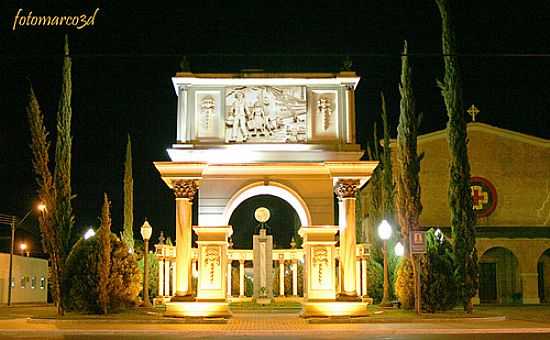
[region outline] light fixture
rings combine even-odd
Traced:
[[[42,202],[41,202],[37,205],[37,209],[42,212],[45,212],[47,209],[46,204]]]
[[[404,254],[404,247],[402,243],[401,242],[397,242],[394,248],[395,255],[399,257],[403,256]]]
[[[378,233],[379,237],[383,240],[389,240],[392,234],[392,227],[384,218],[378,226]]]
[[[95,236],[95,231],[91,228],[90,228],[85,232],[84,237],[85,241],[86,240],[94,236]]]
[[[151,237],[152,233],[152,228],[148,221],[146,219],[145,221],[141,228],[141,234],[144,241],[148,241]]]

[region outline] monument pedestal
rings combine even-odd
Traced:
[[[273,239],[271,235],[266,235],[266,229],[260,229],[259,235],[253,235],[253,266],[254,271],[253,290],[253,301],[259,304],[269,304],[273,298],[273,281],[272,258]]]
[[[232,233],[231,225],[221,227],[194,227],[193,230],[197,233],[198,237],[197,243],[199,248],[198,271],[198,278],[197,295],[196,299],[182,300],[174,299],[170,302],[166,304],[166,309],[165,316],[190,318],[227,318],[231,317],[226,295],[227,289],[227,248],[228,244],[227,239]]]
[[[303,238],[303,245],[305,257],[304,280],[304,299],[301,316],[305,318],[322,317],[349,317],[351,318],[367,316],[367,303],[361,301],[357,296],[337,302],[335,275],[336,271],[335,260],[335,236],[338,230],[338,226],[312,226],[300,228],[299,233]]]

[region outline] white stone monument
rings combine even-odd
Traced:
[[[265,223],[270,219],[270,212],[267,208],[261,207],[255,210],[255,218],[260,224],[259,235],[253,235],[253,270],[254,274],[253,285],[254,285],[253,294],[254,300],[258,303],[265,304],[270,303],[273,296],[273,263],[272,259],[273,239],[272,235],[267,235],[267,230],[265,227]]]

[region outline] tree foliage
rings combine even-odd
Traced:
[[[132,252],[134,249],[133,222],[133,184],[132,163],[132,159],[131,142],[130,135],[128,135],[128,138],[126,150],[126,156],[124,170],[124,222],[123,231],[121,237],[122,240]]]
[[[104,265],[101,254],[102,250],[100,237],[93,237],[87,240],[81,238],[74,246],[67,259],[67,264],[64,279],[64,286],[67,293],[65,297],[65,304],[68,310],[92,313],[102,313],[103,309],[99,302],[99,292],[100,270]],[[138,301],[138,295],[141,289],[141,276],[134,253],[130,254],[127,247],[115,234],[110,233],[110,243],[111,247],[110,260],[111,264],[109,274],[107,287],[108,295],[108,312],[115,312],[125,307],[134,306]]]
[[[101,224],[98,235],[100,250],[98,265],[99,280],[98,287],[99,302],[103,315],[108,313],[109,297],[108,286],[111,263],[111,243],[110,239],[111,231],[110,203],[106,193],[104,195],[104,202],[102,207]]]
[[[457,289],[455,277],[451,274],[454,272],[454,260],[452,252],[452,246],[440,231],[435,231],[431,228],[426,234],[427,248],[427,252],[423,262],[421,271],[422,307],[424,311],[432,313],[438,311],[442,311],[451,309],[455,306],[457,297]]]
[[[445,104],[448,117],[448,143],[450,154],[450,178],[448,196],[451,215],[451,223],[453,243],[453,249],[457,267],[455,273],[459,287],[459,294],[465,311],[469,313],[473,311],[472,297],[476,294],[479,283],[477,253],[475,246],[475,219],[469,185],[470,173],[470,168],[467,151],[467,132],[463,109],[462,85],[458,59],[456,55],[456,40],[452,15],[450,10],[451,0],[436,0],[442,20],[442,51],[444,56],[445,72],[444,81],[438,82]]]
[[[395,293],[403,309],[413,309],[415,305],[415,294],[414,271],[414,266],[412,260],[409,258],[404,256],[400,258],[400,259],[396,269],[397,274],[394,281],[395,289]]]
[[[33,156],[33,166],[38,186],[38,194],[40,201],[47,207],[39,219],[44,251],[48,254],[50,262],[50,279],[53,287],[52,294],[57,310],[57,315],[61,317],[64,313],[63,298],[64,293],[61,281],[63,276],[66,257],[72,245],[72,231],[74,220],[71,203],[73,196],[71,188],[71,164],[72,144],[71,129],[72,111],[71,104],[72,88],[71,71],[72,63],[69,53],[68,40],[65,36],[64,59],[62,73],[62,85],[57,114],[57,127],[55,157],[55,166],[52,174],[50,167],[49,151],[50,145],[47,131],[44,122],[44,117],[35,94],[31,85],[27,110],[31,135],[31,148]]]

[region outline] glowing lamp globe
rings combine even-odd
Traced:
[[[404,255],[404,247],[402,243],[400,242],[398,242],[395,246],[394,251],[396,256],[400,257]]]
[[[89,229],[88,229],[84,235],[84,239],[86,240],[94,236],[95,236],[95,231],[91,228]]]
[[[147,241],[151,238],[152,232],[152,228],[148,221],[146,219],[145,221],[141,228],[141,233],[143,240]]]
[[[382,220],[378,227],[378,233],[379,237],[383,240],[387,240],[391,237],[392,233],[392,228],[390,224],[385,220]]]

